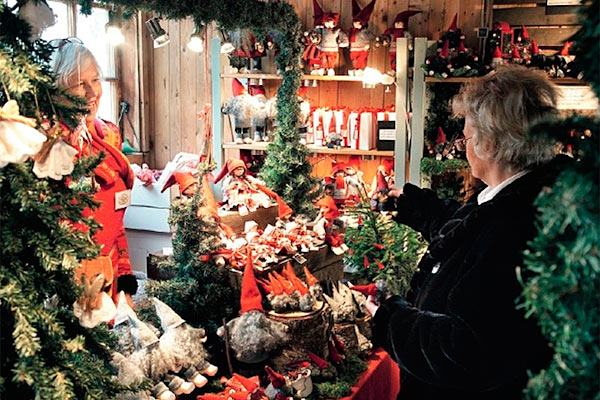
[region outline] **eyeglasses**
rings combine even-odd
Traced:
[[[469,137],[463,137],[458,139],[454,141],[454,145],[457,150],[462,152],[466,150],[466,145],[468,140],[472,138],[473,136]]]
[[[76,37],[67,37],[69,38],[56,39],[50,40],[50,44],[58,50],[59,50],[63,47],[68,43],[74,43],[78,44],[83,45],[83,41],[80,39]]]

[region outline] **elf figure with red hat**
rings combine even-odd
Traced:
[[[349,249],[343,242],[343,237],[336,228],[342,224],[338,219],[340,212],[332,196],[325,196],[315,203],[315,204],[320,210],[318,215],[314,222],[313,231],[318,234],[320,238],[324,238],[326,242],[330,245],[332,251],[337,255],[342,254]]]
[[[360,156],[352,155],[346,164],[345,169],[345,181],[347,189],[346,203],[352,205],[358,204],[363,196],[367,195],[366,185],[363,179],[363,173],[360,169]]]
[[[377,169],[377,173],[372,182],[370,190],[368,194],[370,198],[374,198],[376,196],[380,193],[386,193],[393,187],[395,183],[394,174],[394,160],[390,158],[385,158],[382,163]]]
[[[349,70],[347,74],[360,76],[367,65],[368,56],[371,43],[374,40],[375,36],[371,31],[367,30],[368,22],[373,11],[376,0],[372,0],[369,4],[362,9],[356,0],[352,0],[352,28],[349,30],[348,35],[350,46],[350,58],[353,69]]]
[[[254,273],[252,253],[250,249],[242,278],[240,303],[241,307],[241,316],[229,321],[227,325],[231,347],[236,358],[240,361],[248,363],[257,363],[263,361],[269,357],[270,353],[278,348],[288,340],[287,333],[288,327],[282,323],[266,318],[262,304],[262,297]],[[221,336],[225,335],[225,330],[222,326],[217,333]]]
[[[345,175],[346,163],[334,161],[331,168],[331,177],[335,182],[333,188],[333,192],[332,196],[338,208],[343,207],[346,201],[347,195],[347,186],[345,180]]]
[[[384,34],[377,39],[381,45],[390,47],[389,52],[390,69],[393,74],[395,74],[396,66],[396,39],[401,38],[407,38],[411,40],[413,36],[408,30],[408,22],[410,17],[420,13],[422,11],[412,10],[408,10],[398,13],[393,21],[393,26],[384,31]]]
[[[242,160],[236,159],[229,159],[225,164],[220,172],[215,178],[214,183],[219,183],[223,178],[223,195],[224,203],[222,207],[228,210],[233,209],[237,209],[240,215],[246,215],[250,212],[254,211],[260,207],[268,208],[271,204],[270,198],[258,186],[264,186],[264,183],[258,179],[249,175],[245,164]]]
[[[348,37],[346,35],[338,25],[339,17],[339,13],[324,13],[317,0],[313,0],[314,14],[315,30],[321,34],[321,40],[318,46],[320,53],[321,62],[322,66],[321,75],[323,75],[325,69],[330,76],[335,75],[335,69],[339,56],[339,48],[348,47],[349,45]]]

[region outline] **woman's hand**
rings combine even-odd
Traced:
[[[380,305],[376,302],[375,301],[371,295],[370,294],[367,298],[366,304],[366,308],[370,315],[373,316],[374,316],[376,312]]]
[[[394,187],[389,190],[388,195],[390,197],[398,197],[403,194],[402,189],[403,188],[398,188]]]

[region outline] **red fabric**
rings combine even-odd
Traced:
[[[242,279],[241,292],[241,297],[240,301],[241,305],[241,313],[245,313],[254,310],[264,311],[262,304],[262,297],[258,287],[254,273],[252,259],[252,252],[250,248],[248,251],[248,255],[246,264]]]
[[[303,267],[306,280],[307,284],[308,282],[309,287],[311,287],[319,283],[318,279],[310,272],[306,266]]]
[[[342,398],[338,400],[395,400],[400,390],[400,372],[397,365],[383,349],[376,349],[369,358],[367,370],[362,374],[354,386],[351,388],[352,392],[349,396]]]
[[[368,57],[369,53],[368,51],[350,51],[350,58],[354,69],[365,69],[367,66]]]
[[[276,200],[278,207],[278,212],[279,218],[283,219],[287,219],[293,214],[293,210],[287,204],[278,194],[273,191],[269,189],[264,185],[256,183],[257,188],[268,196]]]
[[[340,214],[334,200],[331,196],[326,196],[316,202],[316,206],[323,209],[323,217],[330,221],[340,216]]]
[[[265,371],[266,371],[269,377],[269,379],[275,389],[279,389],[283,387],[285,384],[285,377],[281,374],[272,369],[270,366],[266,365],[265,367]]]
[[[370,284],[366,285],[355,285],[349,288],[352,290],[354,290],[368,296],[375,296],[377,293],[377,288],[375,284]]]
[[[102,151],[105,155],[103,160],[94,171],[94,177],[100,189],[94,194],[94,200],[101,204],[93,211],[87,208],[83,213],[84,218],[92,216],[101,226],[94,236],[95,242],[101,246],[100,256],[109,256],[112,262],[115,282],[119,276],[133,273],[129,258],[127,241],[123,224],[125,209],[115,210],[115,194],[122,191],[129,189],[133,186],[134,175],[127,159],[118,148],[105,140],[109,140],[117,146],[120,142],[120,134],[117,127],[97,118],[94,122],[95,133],[90,130],[92,139],[91,144],[81,140],[81,131],[72,132],[69,137],[69,143],[78,150],[77,158],[81,158],[92,154],[97,155]],[[112,295],[116,295],[117,286],[113,284],[113,291]]]
[[[331,69],[335,68],[339,56],[339,52],[334,52],[325,51],[321,52],[321,60],[323,68],[327,69]]]

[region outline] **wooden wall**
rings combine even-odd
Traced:
[[[152,49],[151,42],[140,18],[137,28],[142,37],[138,45],[138,66],[143,69],[141,76],[123,76],[125,85],[133,86],[140,96],[136,112],[137,118],[136,123],[146,138],[145,147],[149,152],[146,159],[152,167],[161,168],[179,152],[198,152],[201,146],[200,139],[203,127],[196,116],[206,103],[210,103],[210,94],[204,83],[210,81],[210,55],[192,53],[185,47],[193,28],[191,20],[169,21],[165,26],[172,40],[168,45],[158,49]],[[407,9],[414,9],[424,11],[410,19],[409,29],[415,37],[423,35],[436,40],[450,23],[455,13],[458,13],[458,24],[466,34],[469,46],[476,46],[475,30],[481,23],[485,0],[378,0],[369,25],[378,35],[391,25],[397,13]],[[342,105],[357,107],[364,105],[381,107],[394,103],[394,92],[384,93],[384,88],[362,89],[361,83],[343,82],[320,82],[318,88],[310,89],[308,96],[312,104],[327,105]],[[347,31],[351,24],[351,0],[322,0],[323,10],[340,12],[340,25]],[[294,7],[306,29],[313,28],[313,13],[312,2],[308,0],[288,0]],[[369,64],[384,72],[388,67],[387,49],[372,49]],[[315,172],[322,174],[328,169],[329,159],[320,162],[316,159],[312,161],[317,167]],[[224,82],[223,100],[228,98],[230,82]],[[276,83],[267,84],[268,91],[273,95],[276,89]],[[380,160],[369,160],[369,169],[378,164]],[[363,7],[368,0],[358,0]],[[135,73],[128,69],[126,75]],[[205,69],[205,57],[209,59]]]

